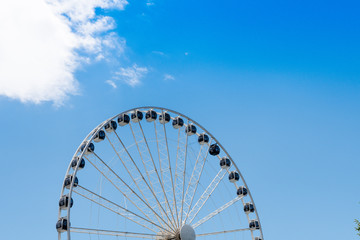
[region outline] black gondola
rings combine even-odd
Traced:
[[[134,110],[136,111],[132,113],[131,116],[131,120],[134,122],[138,122],[142,120],[143,118],[143,113],[141,111],[137,110]]]
[[[150,110],[146,112],[145,117],[148,122],[151,122],[156,120],[157,118],[157,114],[154,110]]]
[[[234,183],[240,179],[240,176],[237,172],[233,171],[229,173],[229,177],[228,177],[230,182]]]
[[[262,240],[262,238],[260,237],[255,237],[255,240]]]
[[[105,138],[105,132],[102,130],[101,130],[97,132],[96,135],[93,140],[96,142],[99,142],[104,140]]]
[[[181,128],[184,124],[184,122],[182,118],[181,117],[177,117],[173,120],[172,124],[175,129],[177,129]]]
[[[169,122],[170,122],[171,117],[169,116],[171,115],[166,112],[165,112],[160,115],[159,116],[159,121],[161,124],[165,124]]]
[[[205,144],[209,142],[209,136],[204,133],[203,133],[199,135],[198,140],[198,141],[201,145]]]
[[[195,125],[191,124],[187,125],[187,126],[185,130],[185,133],[189,136],[193,135],[195,134],[197,130]]]
[[[69,175],[65,178],[64,185],[67,189],[70,189],[70,187],[73,177],[72,175]],[[78,179],[76,176],[74,180],[74,185],[72,186],[77,187],[78,183]]]
[[[212,144],[209,149],[210,156],[211,155],[215,156],[218,155],[220,152],[220,147],[216,144]]]
[[[95,147],[93,143],[90,143],[87,148],[85,152],[85,154],[89,154],[93,152],[94,152]],[[84,143],[81,148],[81,151],[84,151],[85,145],[88,143]]]
[[[59,203],[59,207],[62,209],[66,209],[68,207],[69,203],[69,197],[68,195],[64,195],[60,198]],[[73,199],[71,197],[70,205],[70,209],[73,205]]]
[[[117,128],[117,123],[114,121],[113,120],[109,121],[108,123],[106,123],[104,127],[107,132],[112,132],[116,130]]]
[[[130,122],[130,118],[129,115],[125,114],[123,114],[119,116],[118,119],[118,123],[120,126],[124,126],[128,124]]]
[[[220,165],[222,169],[226,169],[230,168],[231,164],[230,158],[229,160],[227,157],[223,157],[222,159],[221,157],[220,164]]]
[[[248,204],[247,202],[244,206],[244,212],[247,214],[251,213],[255,211],[254,205],[253,204],[248,202]]]
[[[57,221],[56,226],[56,228],[58,232],[63,232],[67,231],[67,224],[68,222],[66,218],[61,218]],[[69,225],[70,227],[70,222]]]
[[[260,228],[259,223],[257,220],[251,220],[249,224],[249,228],[252,230],[256,230]]]
[[[79,159],[79,157],[75,157],[72,161],[71,163],[71,167],[75,170],[76,167],[78,163]],[[83,169],[85,166],[85,160],[82,158],[80,161],[79,165],[78,170]]]
[[[248,192],[246,188],[244,186],[240,186],[237,190],[237,194],[238,196],[242,196],[242,197],[246,196]]]

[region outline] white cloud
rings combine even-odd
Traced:
[[[154,1],[149,0],[146,2],[147,7],[148,6],[152,6],[156,4],[153,2]]]
[[[117,86],[114,81],[110,80],[109,80],[105,81],[105,82],[115,89],[117,88]]]
[[[163,78],[165,81],[170,80],[175,80],[175,77],[172,75],[168,74],[164,74],[164,78]]]
[[[127,2],[123,0],[21,0],[14,1],[6,0],[1,3],[0,14],[0,95],[26,102],[40,103],[46,101],[50,101],[57,105],[61,105],[68,96],[79,93],[79,84],[73,74],[82,63],[103,59],[109,50],[121,53],[125,45],[125,41],[109,31],[116,27],[113,19],[107,16],[99,16],[95,14],[95,8],[101,8],[124,9]]]
[[[153,54],[162,55],[160,56],[165,56],[165,53],[160,51],[152,51]]]
[[[116,73],[116,77],[114,77],[114,79],[118,79],[129,85],[133,87],[138,85],[141,83],[141,79],[148,73],[148,69],[145,67],[138,67],[135,63],[132,67],[122,68],[117,72]]]

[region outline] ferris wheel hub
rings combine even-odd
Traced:
[[[181,228],[180,233],[180,239],[185,240],[194,240],[196,239],[196,235],[194,229],[189,225],[186,224]]]
[[[167,232],[163,231],[159,232],[157,235],[156,240],[194,240],[196,239],[196,235],[194,230],[193,227],[187,224],[186,224],[182,226],[180,230],[177,230],[175,234],[168,234]]]

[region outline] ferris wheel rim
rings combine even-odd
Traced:
[[[67,169],[62,186],[60,198],[64,195],[65,186],[64,182],[70,171],[72,167],[72,160],[77,157],[80,159],[82,159],[86,151],[80,151],[83,146],[86,150],[96,136],[96,135],[106,124],[124,114],[133,112],[137,110],[141,110],[146,109],[148,110],[153,109],[161,110],[163,112],[169,112],[182,117],[190,121],[197,126],[198,126],[215,141],[216,145],[218,145],[224,152],[234,166],[247,190],[247,193],[254,207],[254,212],[259,225],[258,231],[259,229],[261,239],[264,239],[262,229],[260,218],[254,201],[250,190],[240,170],[231,156],[216,137],[204,127],[196,121],[184,114],[174,110],[163,107],[153,106],[142,106],[129,109],[113,116],[107,119],[98,125],[93,129],[89,133],[84,139],[79,146],[72,157]],[[71,199],[73,191],[74,182],[79,168],[79,164],[77,164],[73,171],[71,175],[72,177],[70,187],[67,196]],[[68,240],[72,239],[71,238],[70,233],[70,208],[69,204],[66,209],[67,227],[67,234]],[[59,207],[58,216],[58,220],[61,216],[61,210]],[[58,239],[61,240],[61,233],[58,233]],[[249,223],[251,221],[248,214],[246,214]],[[250,231],[253,233],[253,230]]]

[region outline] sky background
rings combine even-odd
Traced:
[[[185,114],[201,124],[219,140],[237,163],[253,195],[260,217],[265,239],[292,240],[315,239],[356,239],[354,219],[360,217],[359,167],[360,163],[360,29],[359,1],[224,1],[220,2],[159,0],[149,1],[123,1],[97,0],[84,4],[85,0],[49,1],[37,0],[30,3],[26,1],[2,1],[0,9],[0,124],[3,128],[0,140],[1,158],[0,179],[2,183],[0,230],[3,239],[56,239],[55,224],[57,220],[58,200],[66,168],[73,154],[85,136],[102,121],[118,113],[137,106],[162,106]]]

